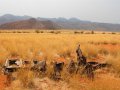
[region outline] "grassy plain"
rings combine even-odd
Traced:
[[[96,76],[95,81],[92,82],[88,80],[85,78],[81,78],[80,76],[76,75],[70,78],[69,82],[72,88],[73,86],[74,90],[119,90],[120,88],[120,80],[119,76],[120,72],[120,35],[119,33],[115,33],[105,32],[106,33],[100,32],[91,33],[88,31],[84,31],[84,33],[80,33],[82,32],[78,30],[76,34],[75,31],[69,31],[65,30],[61,31],[47,31],[49,30],[43,31],[33,31],[35,30],[30,31],[26,31],[22,30],[24,31],[10,31],[12,32],[6,31],[0,31],[3,33],[0,33],[0,65],[2,65],[5,61],[6,59],[12,55],[19,55],[19,57],[25,59],[29,60],[36,59],[46,59],[49,64],[54,58],[56,54],[60,55],[66,59],[66,63],[70,58],[74,58],[75,62],[76,60],[76,48],[79,43],[81,44],[81,48],[83,53],[87,58],[88,61],[93,61],[106,62],[110,64],[112,64],[112,68],[110,68],[109,72],[104,72],[104,71],[97,73],[96,71]],[[10,90],[23,90],[23,88],[21,89],[13,89],[13,87],[11,85],[12,89]],[[22,77],[20,77],[22,81],[25,75]],[[31,75],[31,71],[30,74],[27,76]]]

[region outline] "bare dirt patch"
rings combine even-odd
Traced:
[[[6,86],[6,80],[7,82],[6,76],[2,75],[0,75],[0,90],[3,90]]]

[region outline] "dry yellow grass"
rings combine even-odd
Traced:
[[[12,53],[16,53],[17,54],[21,56],[19,57],[25,58],[32,57],[32,53],[34,58],[38,54],[36,53],[43,52],[44,55],[48,57],[48,56],[52,56],[57,53],[63,54],[68,52],[75,53],[75,50],[78,43],[80,43],[82,49],[84,54],[85,53],[88,57],[88,54],[94,54],[94,53],[98,54],[99,49],[106,49],[103,47],[99,48],[99,45],[95,45],[96,43],[105,44],[120,44],[120,35],[105,34],[71,34],[73,33],[60,34],[42,33],[36,34],[38,33],[30,33],[26,34],[20,33],[1,33],[0,36],[0,59],[3,60],[7,57]],[[117,48],[118,53],[119,52],[119,48]]]
[[[120,47],[120,35],[118,34],[100,34],[102,33],[94,34],[74,34],[74,31],[61,31],[61,33],[60,34],[48,33],[50,31],[44,31],[44,33],[34,33],[34,31],[31,31],[31,33],[0,33],[0,62],[2,65],[6,58],[10,57],[13,54],[19,55],[20,58],[31,60],[34,58],[39,59],[47,59],[47,63],[48,62],[52,61],[55,55],[58,54],[64,56],[66,59],[66,61],[68,57],[69,59],[71,54],[75,56],[75,61],[76,59],[76,51],[75,53],[76,48],[79,43],[81,44],[81,48],[84,54],[88,59],[89,61],[93,60],[94,61],[107,62],[111,64],[115,72],[119,73],[120,71]],[[72,78],[71,80],[75,82],[76,83],[71,83],[71,87],[72,86],[76,85],[76,90],[118,90],[115,88],[119,88],[120,90],[120,87],[116,87],[116,86],[120,85],[116,83],[110,83],[109,81],[117,82],[120,83],[119,77],[118,80],[114,79],[115,78],[110,78],[106,76],[103,78],[100,76],[103,79],[99,79],[99,78],[89,84],[84,84],[89,86],[86,86],[83,89],[78,86],[80,86],[78,78]],[[23,82],[24,80],[24,76],[27,77],[29,76],[24,75],[23,77],[18,77],[21,78]],[[116,84],[112,86],[111,85],[111,84]],[[90,81],[86,81],[85,83],[88,82]],[[30,81],[29,78],[28,79],[28,81]],[[106,87],[107,85],[108,87],[108,88]]]

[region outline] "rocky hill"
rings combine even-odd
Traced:
[[[36,20],[35,18],[30,18],[32,19],[18,21],[12,22],[7,23],[0,25],[0,29],[60,29],[60,28],[57,24],[52,22],[52,21],[49,20],[43,21]]]

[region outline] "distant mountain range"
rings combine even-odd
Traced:
[[[17,16],[9,14],[5,14],[7,15],[0,16],[0,29],[75,29],[90,30],[94,30],[109,31],[120,31],[120,24],[103,23],[101,23],[88,21],[80,20],[76,18],[72,18],[68,19],[64,18],[42,18],[40,17],[36,18],[29,16]]]
[[[17,21],[22,20],[26,20],[33,17],[28,16],[17,16],[9,14],[4,14],[6,15],[0,16],[0,24],[5,24],[5,23]]]
[[[31,18],[27,20],[23,20],[11,22],[3,24],[0,25],[0,29],[52,29],[50,30],[60,29],[60,28],[57,24],[52,22],[52,21],[49,20],[43,21],[36,20],[35,18]]]

